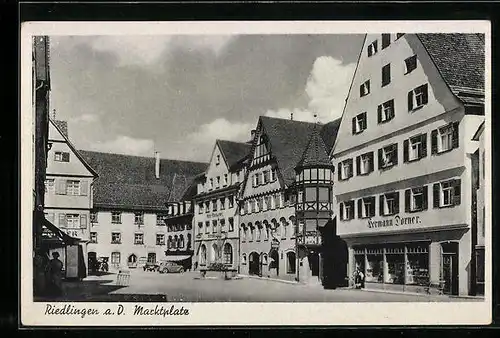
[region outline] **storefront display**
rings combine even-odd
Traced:
[[[427,247],[423,246],[409,246],[407,249],[407,263],[406,280],[406,284],[413,285],[427,286],[430,280],[429,271],[429,260],[428,251]]]
[[[384,271],[383,267],[384,263],[383,256],[383,250],[378,248],[374,249],[367,249],[367,260],[366,275],[365,282],[383,282],[383,271]]]
[[[386,251],[387,273],[385,276],[386,277],[384,281],[385,283],[394,284],[404,284],[405,260],[404,247],[396,247],[392,248],[387,248]]]

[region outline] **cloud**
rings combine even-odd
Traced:
[[[98,116],[94,114],[84,114],[82,115],[73,117],[69,119],[69,122],[72,123],[82,123],[80,122],[87,123],[93,123],[99,121],[99,116]]]
[[[337,118],[341,117],[348,92],[351,82],[355,67],[354,63],[344,65],[340,60],[327,56],[321,56],[316,59],[307,82],[305,90],[308,95],[310,100],[309,105],[309,109],[317,113],[321,121],[326,122],[331,121]]]
[[[221,139],[233,141],[247,141],[250,136],[250,132],[254,125],[248,123],[232,122],[229,121],[224,118],[219,118],[209,123],[199,126],[198,130],[191,134],[189,138],[198,143],[204,144],[207,143],[213,145],[216,139]]]
[[[91,145],[92,150],[104,152],[124,154],[130,155],[145,156],[153,156],[154,152],[154,142],[149,139],[142,139],[134,138],[122,135],[119,135],[113,140],[102,142],[96,142]]]

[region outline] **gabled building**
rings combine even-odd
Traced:
[[[90,217],[90,211],[92,207],[92,183],[98,176],[69,140],[67,121],[51,120],[49,122],[49,142],[51,146],[48,153],[45,186],[45,217],[67,235],[79,241],[77,246],[67,246],[59,245],[60,240],[47,228],[44,234],[46,243],[50,243],[50,247],[60,253],[60,258],[65,267],[66,277],[72,277],[85,276],[87,271],[87,245],[89,241]],[[67,264],[67,250],[78,264]]]
[[[197,193],[194,199],[195,209],[194,222],[195,249],[197,260],[197,267],[204,268],[213,263],[221,263],[232,269],[238,269],[239,237],[238,224],[239,220],[238,197],[239,189],[244,179],[251,147],[249,143],[242,143],[223,140],[217,140],[211,155],[209,164],[204,173],[196,178],[197,186]]]
[[[326,145],[332,145],[335,140],[340,120],[334,121],[326,125],[260,116],[252,143],[250,163],[244,182],[241,188],[240,207],[240,240],[241,244],[240,273],[293,280],[297,279],[311,283],[320,283],[320,260],[318,256],[322,238],[319,234],[319,229],[326,224],[322,221],[318,224],[317,213],[309,221],[305,220],[303,204],[308,198],[310,190],[305,188],[304,183],[313,184],[316,192],[318,188],[318,176],[314,176],[314,185],[310,178],[312,167],[315,175],[321,175],[321,182],[328,174],[327,190],[324,195],[328,215],[324,216],[328,223],[334,216],[330,213],[332,200],[330,168],[325,175],[324,157],[308,156],[314,153],[328,153],[331,149]],[[296,218],[298,208],[301,215],[300,222]],[[318,201],[315,194],[315,200],[310,202],[316,207]],[[299,246],[305,249],[299,253]],[[312,163],[318,159],[322,163]],[[302,240],[298,242],[297,233]]]
[[[474,294],[475,259],[473,254],[476,243],[473,234],[476,230],[471,215],[472,191],[472,154],[477,148],[472,145],[471,138],[484,119],[484,36],[480,34],[398,34],[369,34],[365,37],[344,110],[338,136],[332,152],[338,175],[335,190],[339,220],[336,231],[349,247],[349,276],[357,267],[366,273],[366,288],[375,288],[422,292],[431,284],[449,294]]]
[[[102,261],[107,261],[110,271],[116,271],[122,267],[135,268],[141,267],[147,262],[158,262],[165,259],[167,230],[165,220],[168,210],[168,202],[181,200],[192,179],[206,167],[205,163],[161,159],[158,154],[154,157],[145,157],[87,151],[80,151],[84,158],[99,174],[99,178],[95,181],[93,191],[93,209],[90,216],[90,242],[88,248],[89,266],[93,266],[97,260]]]

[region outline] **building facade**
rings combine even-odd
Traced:
[[[97,178],[97,174],[82,157],[69,140],[67,122],[50,119],[49,127],[49,142],[51,146],[48,153],[45,186],[45,217],[62,231],[73,238],[77,239],[79,244],[75,249],[82,252],[76,254],[78,259],[82,260],[84,268],[86,271],[87,253],[87,245],[89,241],[90,217],[90,211],[92,207],[92,182]],[[59,253],[67,274],[79,275],[76,270],[78,265],[71,266],[66,264],[66,245],[56,249]]]
[[[431,284],[449,294],[470,294],[472,289],[475,261],[473,254],[475,230],[471,215],[472,195],[472,154],[475,150],[470,139],[484,119],[484,37],[477,34],[397,34],[366,34],[346,103],[337,139],[331,155],[337,166],[337,180],[335,187],[338,215],[337,232],[348,245],[349,257],[349,277],[357,267],[365,274],[367,287],[422,292]]]
[[[84,158],[98,173],[99,177],[95,182],[93,192],[93,209],[90,215],[90,227],[89,231],[90,241],[88,248],[89,266],[94,266],[96,261],[106,261],[110,271],[116,271],[122,268],[140,268],[147,262],[158,262],[166,259],[168,232],[165,220],[168,212],[168,202],[181,200],[184,193],[194,176],[205,169],[206,163],[191,162],[161,159],[157,153],[155,157],[144,157],[86,151],[80,151]]]
[[[195,210],[193,223],[196,255],[197,259],[195,264],[197,268],[207,268],[214,263],[221,263],[230,269],[238,269],[239,262],[238,255],[240,247],[238,225],[239,219],[238,196],[240,186],[245,176],[247,162],[251,146],[247,143],[240,143],[222,140],[217,140],[212,152],[209,164],[204,173],[197,178],[197,193],[194,199]]]

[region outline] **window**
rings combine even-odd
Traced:
[[[140,233],[135,233],[134,236],[134,244],[136,245],[140,245],[144,244],[144,234]]]
[[[164,226],[165,224],[165,217],[166,219],[165,215],[157,214],[156,217],[156,225],[159,226]]]
[[[244,266],[247,262],[247,257],[245,253],[243,253],[242,256],[241,262]]]
[[[80,195],[80,181],[74,180],[67,180],[66,183],[66,194],[69,195]]]
[[[396,39],[398,39],[404,35],[406,33],[397,33],[396,35]]]
[[[427,185],[422,187],[407,189],[405,192],[405,212],[413,212],[425,210],[427,209],[427,203],[428,205],[427,198],[428,200]]]
[[[80,227],[80,215],[78,214],[66,214],[66,227],[69,229],[79,229]]]
[[[183,249],[185,245],[184,237],[182,234],[179,236],[178,243],[177,247]]]
[[[203,244],[202,244],[200,249],[199,264],[201,265],[205,265],[206,263],[207,257],[207,253],[206,246]]]
[[[350,201],[342,202],[340,205],[340,214],[341,220],[350,220],[354,219],[354,201],[352,200]]]
[[[216,179],[216,188],[219,188],[220,186],[220,176],[217,176]]]
[[[417,57],[418,56],[414,55],[406,59],[405,60],[405,74],[409,74],[410,73],[417,68]]]
[[[347,159],[347,160],[340,162],[338,165],[339,180],[346,180],[353,176],[353,160],[351,159]]]
[[[144,214],[141,212],[136,212],[134,215],[134,224],[139,225],[140,225],[144,224]]]
[[[454,122],[456,123],[451,123],[445,126],[435,130],[431,131],[431,140],[432,154],[437,154],[449,151],[455,148],[459,148],[459,127],[458,122]]]
[[[121,224],[121,213],[119,212],[112,212],[111,215],[112,219],[112,223],[115,224]]]
[[[221,219],[219,220],[221,231],[224,232],[226,231],[225,226],[225,219]]]
[[[272,170],[271,168],[271,180],[272,182],[276,181],[277,177],[277,169],[273,168]]]
[[[375,197],[366,197],[358,200],[358,218],[369,218],[375,216]]]
[[[212,211],[215,211],[213,212],[217,211],[217,200],[213,200],[212,203]]]
[[[205,209],[206,213],[209,213],[210,211],[210,202],[206,202],[206,208]]]
[[[70,156],[69,152],[62,152],[56,151],[55,154],[54,160],[58,162],[69,162],[70,160]]]
[[[205,224],[205,233],[209,233],[210,222],[208,221],[206,221]]]
[[[234,206],[235,196],[229,196],[228,199],[228,208],[233,208]]]
[[[379,212],[381,216],[386,216],[393,215],[399,213],[399,193],[397,192],[392,192],[394,193],[389,193],[381,195],[380,194],[379,203]]]
[[[90,232],[90,243],[98,243],[97,240],[97,232]]]
[[[393,119],[395,115],[394,104],[394,100],[392,99],[388,101],[387,101],[382,104],[378,106],[378,123],[384,123],[389,121]]]
[[[219,165],[220,163],[220,155],[216,155],[216,165]]]
[[[358,134],[364,131],[367,127],[367,114],[368,113],[364,112],[359,114],[352,119],[352,133],[354,134]]]
[[[454,180],[444,181],[446,182],[435,183],[433,186],[433,208],[449,207],[461,204],[461,179],[454,179]]]
[[[262,175],[263,177],[263,183],[265,184],[269,182],[269,171],[265,170],[267,171],[263,171]]]
[[[369,45],[368,46],[367,53],[368,51],[368,57],[370,57],[377,53],[378,49],[377,39]]]
[[[378,155],[379,169],[383,169],[393,167],[391,166],[397,165],[398,161],[398,147],[397,143],[395,143],[378,150]]]
[[[116,264],[116,265],[120,264],[120,253],[118,252],[112,252],[111,257],[111,262],[112,264]]]
[[[260,184],[260,173],[256,173],[254,176],[255,180],[255,186],[261,185]]]
[[[217,231],[217,220],[213,220],[212,223],[212,233],[216,233]]]
[[[204,212],[204,205],[203,203],[199,203],[198,206],[198,213],[201,214]]]
[[[363,84],[360,85],[360,97],[362,97],[368,95],[370,92],[370,80],[366,80]]]
[[[408,93],[408,111],[411,111],[420,108],[424,105],[428,103],[428,85],[426,84],[416,88]]]
[[[391,42],[391,34],[382,34],[382,49],[383,49],[389,46]]]
[[[357,171],[357,175],[366,175],[372,172],[374,168],[373,161],[373,152],[369,152],[361,155],[356,158]]]
[[[45,192],[48,193],[54,193],[55,191],[55,180],[53,179],[46,179],[45,182]]]
[[[224,179],[223,184],[224,186],[228,185],[228,174],[224,174]]]
[[[404,162],[409,162],[418,160],[427,156],[427,151],[426,142],[427,138],[426,134],[421,134],[404,141]]]
[[[220,208],[221,210],[225,210],[225,197],[221,198],[220,199]]]
[[[209,181],[209,190],[213,189],[213,178],[210,178]]]
[[[388,64],[382,67],[382,87],[386,86],[387,85],[391,82],[391,73],[390,64]]]
[[[90,212],[90,222],[93,223],[98,223],[98,212],[92,211],[94,212]]]
[[[117,232],[112,232],[112,236],[111,243],[114,244],[121,244],[121,233]]]

